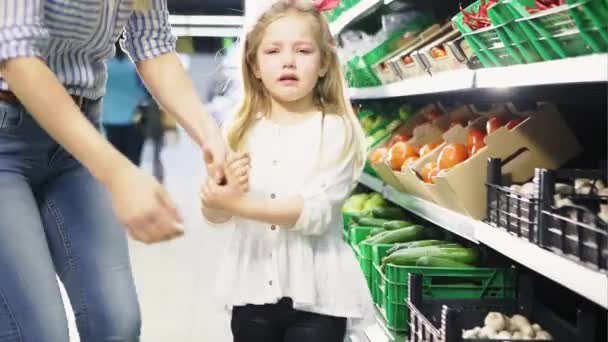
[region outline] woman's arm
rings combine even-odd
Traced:
[[[126,224],[134,238],[147,242],[154,242],[169,239],[181,234],[179,227],[180,220],[174,206],[160,185],[142,172],[110,145],[85,117],[56,77],[40,58],[34,57],[18,57],[4,60],[0,65],[0,72],[12,91],[40,125],[45,130],[88,169],[99,180],[110,190],[114,207],[121,221]]]
[[[176,38],[172,35],[170,26],[166,0],[150,0],[150,8],[143,11],[135,11],[129,19],[125,32],[124,46],[131,57],[136,63],[139,71],[150,92],[163,108],[174,116],[196,142],[204,148],[204,157],[208,170],[218,182],[224,176],[223,171],[226,154],[226,149],[221,137],[219,130],[213,119],[204,109],[193,85],[174,50]]]
[[[175,52],[170,52],[159,56],[137,62],[138,70],[150,92],[164,109],[173,115],[179,123],[199,145],[210,151],[213,157],[212,163],[214,168],[222,168],[226,152],[218,125],[209,113],[205,111],[193,85]]]

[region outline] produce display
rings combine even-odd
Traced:
[[[551,334],[543,329],[538,323],[531,324],[529,320],[525,316],[517,314],[510,317],[504,315],[498,312],[490,312],[485,318],[483,327],[476,327],[472,329],[462,331],[462,339],[490,339],[503,340],[507,339],[522,340],[553,340]]]
[[[367,137],[368,153],[362,183],[344,205],[344,236],[360,265],[384,328],[396,334],[398,341],[523,341],[527,340],[564,341],[605,341],[605,326],[604,298],[593,290],[608,271],[608,183],[604,147],[594,145],[588,133],[604,132],[573,109],[575,105],[549,91],[536,94],[537,86],[563,87],[548,77],[534,75],[542,80],[528,84],[524,72],[518,91],[491,94],[486,83],[493,70],[455,70],[497,67],[496,75],[512,70],[515,76],[520,71],[575,65],[584,59],[554,60],[608,52],[608,8],[604,0],[475,0],[446,4],[441,10],[408,2],[381,2],[368,4],[376,16],[355,13],[355,24],[342,27],[338,47],[349,87],[367,87],[356,92],[357,115]],[[466,92],[441,91],[444,81],[473,79]],[[581,103],[580,112],[598,114],[596,103]],[[534,292],[521,281],[532,275]],[[598,168],[591,170],[568,169],[582,166]],[[359,1],[351,0],[342,13]],[[501,165],[492,167],[490,160],[499,160]],[[420,84],[419,94],[409,88]],[[598,328],[590,320],[602,321]],[[530,64],[521,69],[514,64]]]

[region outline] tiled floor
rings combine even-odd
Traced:
[[[198,190],[204,171],[200,154],[190,140],[182,137],[179,141],[170,142],[163,152],[163,159],[166,169],[166,185],[185,220],[186,234],[179,240],[155,246],[147,246],[131,241],[130,248],[136,283],[141,305],[143,322],[141,342],[231,342],[228,315],[212,306],[210,299],[216,263],[226,237],[225,232],[217,231],[203,225],[199,211]],[[73,317],[67,309],[70,322],[71,342],[78,341]],[[143,169],[150,170],[150,152],[146,146]]]

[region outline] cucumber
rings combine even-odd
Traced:
[[[383,259],[383,264],[392,264],[404,266],[411,266],[416,265],[417,260],[421,257],[426,256],[445,258],[458,262],[468,264],[475,264],[478,259],[478,253],[476,249],[470,248],[443,248],[439,246],[429,246],[425,247],[411,248],[400,250],[389,255]]]
[[[371,235],[366,238],[363,242],[368,243],[375,244],[377,239],[389,233],[389,231],[382,231],[375,234],[376,235]]]
[[[413,226],[397,229],[398,230],[389,231],[381,237],[375,240],[376,243],[387,244],[412,241],[420,239],[424,237],[424,233],[425,227],[418,225]]]
[[[369,236],[374,236],[380,233],[385,232],[385,230],[383,228],[377,227],[375,228],[374,229],[370,231]]]
[[[410,248],[414,248],[430,246],[449,244],[448,242],[439,240],[418,240],[420,241],[415,241],[403,243],[398,243],[400,244],[395,245],[389,250],[387,251],[387,255],[395,252],[399,250]]]
[[[403,220],[390,220],[392,221],[388,221],[383,224],[383,228],[387,230],[394,230],[410,226],[414,226],[415,224],[411,222]]]
[[[444,267],[465,268],[469,268],[473,266],[446,258],[437,257],[431,256],[424,256],[419,258],[416,262],[416,266],[429,267]]]
[[[399,250],[410,248],[408,247],[412,245],[411,244],[415,243],[417,241],[412,241],[410,242],[398,243],[394,245],[387,251],[387,255],[391,254]]]
[[[383,207],[379,208],[374,208],[372,211],[372,217],[390,220],[402,220],[407,219],[407,215],[405,213],[401,208],[391,207]]]
[[[437,247],[442,248],[464,248],[463,246],[457,243],[445,243],[443,244],[437,245]]]
[[[440,246],[448,244],[453,244],[451,243],[446,241],[438,240],[422,240],[418,241],[414,241],[409,247],[410,248],[415,248],[433,246]]]
[[[358,224],[361,226],[376,227],[383,227],[384,223],[388,221],[389,220],[375,218],[369,217],[363,217],[358,220]]]

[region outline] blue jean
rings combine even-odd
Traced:
[[[0,342],[67,342],[69,338],[67,320],[56,276],[58,275],[65,287],[74,311],[81,342],[122,341],[139,341],[141,318],[129,258],[125,231],[113,212],[109,195],[84,167],[50,137],[21,106],[0,101]],[[98,126],[100,101],[87,101],[82,108],[89,119]]]

